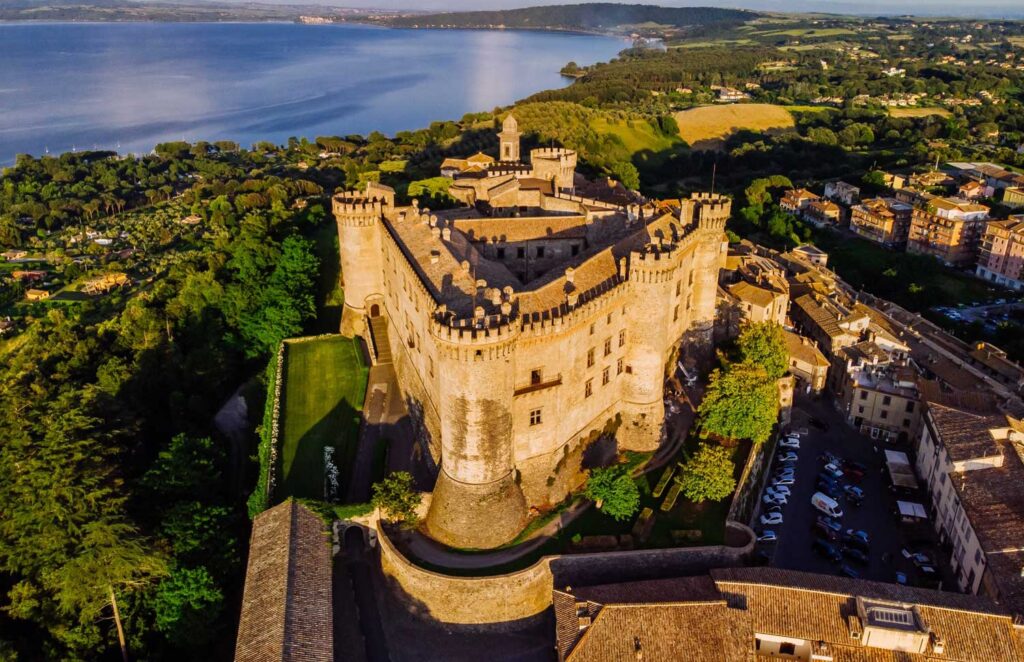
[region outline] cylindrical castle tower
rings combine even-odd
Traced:
[[[367,312],[365,308],[367,298],[373,295],[383,295],[382,247],[380,233],[380,221],[386,207],[394,201],[383,196],[371,197],[371,192],[344,191],[335,194],[332,204],[338,230],[344,297],[344,303],[341,325],[341,334],[348,336],[360,335],[364,329]]]
[[[724,233],[725,224],[731,213],[731,200],[725,196],[701,193],[693,195],[689,201],[692,206],[693,226],[699,237],[694,256],[691,316],[692,323],[687,337],[691,342],[691,353],[702,359],[709,358],[712,348],[719,272],[726,265],[727,243]]]
[[[644,252],[633,252],[630,258],[629,277],[633,304],[631,312],[626,362],[629,367],[622,393],[622,412],[623,422],[618,434],[620,445],[627,450],[649,451],[656,449],[660,442],[664,415],[664,391],[665,349],[672,344],[669,334],[673,309],[669,303],[672,299],[674,278],[677,268],[677,261],[672,253],[652,248]]]
[[[527,506],[514,469],[512,440],[512,400],[514,389],[513,355],[518,329],[506,322],[484,329],[456,328],[436,321],[432,328],[439,355],[439,395],[441,426],[441,468],[434,489],[426,524],[430,536],[450,546],[465,548],[492,548],[509,541],[521,531],[526,522]]]

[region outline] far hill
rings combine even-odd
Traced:
[[[606,3],[548,6],[496,11],[458,12],[434,14],[397,16],[385,21],[390,25],[408,27],[486,28],[500,27],[519,29],[545,29],[579,31],[623,31],[635,29],[662,28],[683,29],[691,27],[739,25],[760,15],[754,12],[710,7],[693,7],[673,8],[648,5],[629,5]]]

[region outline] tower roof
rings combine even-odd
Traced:
[[[518,122],[512,114],[508,114],[503,121],[502,126],[502,131],[505,132],[513,133],[518,131]]]

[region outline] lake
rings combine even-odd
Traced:
[[[563,33],[514,31],[397,30],[357,25],[135,23],[0,23],[0,163],[12,163],[15,153],[40,153],[99,148],[141,153],[166,140],[234,140],[245,146],[262,139],[282,144],[291,136],[339,135],[420,128],[437,119],[457,119],[467,112],[491,110],[542,90],[569,84],[557,71],[571,59],[583,65],[609,59],[629,44],[614,38]]]

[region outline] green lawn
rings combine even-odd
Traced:
[[[291,342],[286,345],[281,410],[280,498],[291,496],[323,499],[324,479],[323,447],[335,446],[335,462],[339,468],[341,491],[345,490],[358,441],[359,428],[368,375],[357,340],[337,336],[302,342]]]
[[[815,234],[814,243],[829,254],[829,267],[853,287],[864,289],[872,294],[888,299],[913,312],[919,312],[934,306],[985,301],[1006,294],[1005,290],[997,289],[972,276],[947,267],[931,257],[888,250],[862,239],[822,231]]]

